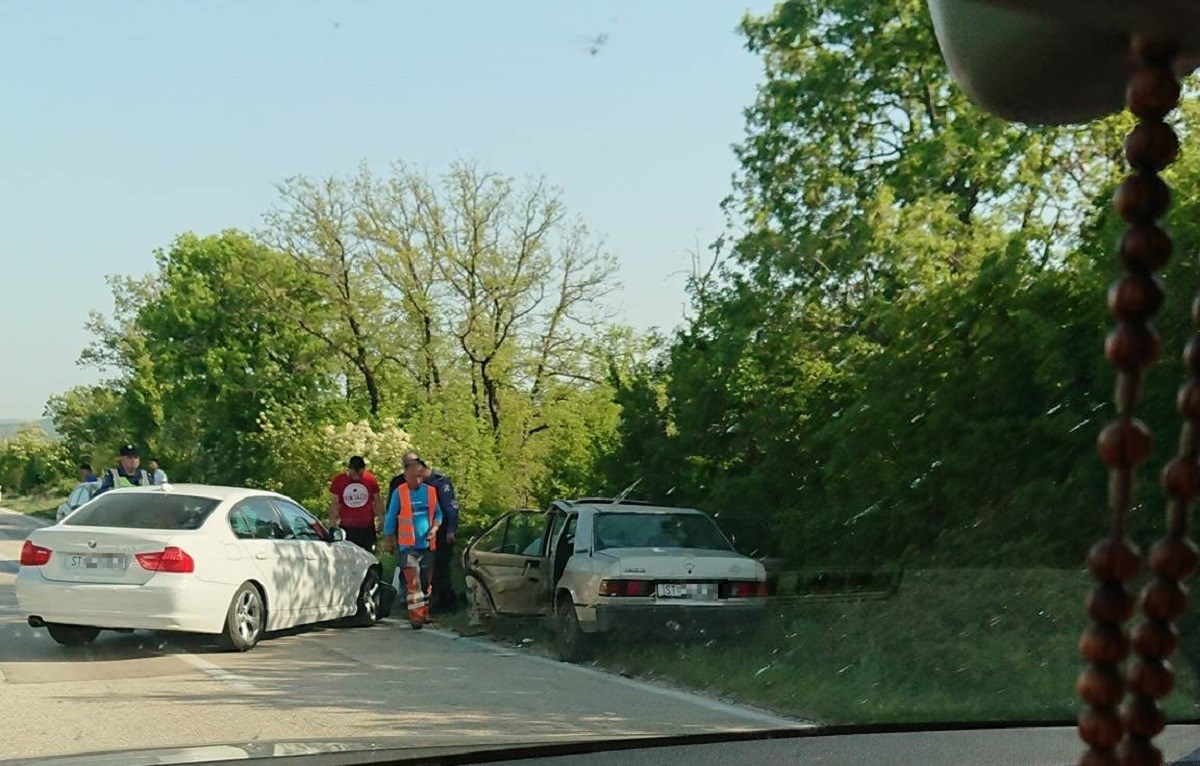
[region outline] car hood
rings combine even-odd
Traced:
[[[272,766],[351,766],[357,764],[377,763],[384,760],[425,762],[429,758],[446,757],[523,746],[551,745],[555,741],[544,738],[530,739],[516,737],[493,743],[472,742],[454,745],[414,746],[412,737],[381,737],[331,740],[297,740],[263,741],[164,748],[120,750],[17,760],[0,759],[0,766],[20,764],[31,766],[164,766],[170,764],[230,763],[260,763]],[[600,741],[610,738],[592,737],[586,739]],[[571,737],[568,741],[577,741],[580,737]],[[621,739],[643,739],[647,737]]]
[[[734,551],[647,547],[643,548],[614,548],[601,550],[597,555],[614,559],[613,573],[623,575],[645,575],[651,577],[729,578],[740,579],[765,578],[765,570],[760,563]]]
[[[19,761],[36,766],[142,766],[152,764],[209,763],[258,763],[268,766],[358,766],[369,763],[492,762],[607,751],[621,760],[609,759],[605,762],[688,763],[892,763],[931,766],[1054,766],[1075,762],[1082,748],[1075,725],[937,723],[880,725],[806,726],[739,732],[728,731],[676,736],[599,737],[528,740],[508,739],[492,743],[474,742],[448,746],[412,747],[413,737],[330,741],[282,741],[153,750],[141,750]],[[1168,727],[1156,740],[1171,764],[1197,763],[1200,726],[1185,722]],[[710,748],[696,747],[706,743],[722,743]]]

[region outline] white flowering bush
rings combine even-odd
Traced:
[[[327,510],[329,498],[327,488],[330,480],[337,473],[345,469],[347,460],[353,455],[363,455],[370,470],[384,487],[391,476],[400,471],[403,453],[412,448],[412,436],[394,420],[385,420],[375,427],[365,420],[352,423],[315,425],[303,422],[301,418],[278,413],[265,414],[260,417],[261,432],[258,436],[264,449],[268,450],[275,468],[269,476],[261,477],[254,482],[261,487],[281,492],[295,498],[323,517]]]

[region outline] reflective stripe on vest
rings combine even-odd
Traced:
[[[400,508],[397,520],[397,538],[398,546],[402,548],[416,548],[416,540],[411,497],[411,490],[405,482],[397,488],[399,499]],[[427,494],[429,528],[433,528],[437,507],[437,491],[432,485],[422,485]],[[429,544],[429,550],[435,550],[437,541],[431,540]]]

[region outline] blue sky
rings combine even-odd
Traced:
[[[683,278],[693,250],[710,242],[724,225],[719,207],[736,166],[730,147],[743,136],[742,109],[752,101],[762,68],[735,32],[743,11],[766,12],[774,3],[743,0],[661,0],[457,2],[230,2],[42,0],[0,3],[0,92],[5,116],[0,121],[0,250],[4,276],[0,299],[0,417],[39,417],[47,396],[100,376],[76,365],[88,311],[112,309],[105,274],[148,272],[154,251],[185,231],[208,233],[231,227],[255,229],[275,198],[274,184],[293,174],[352,173],[361,160],[381,169],[396,158],[435,173],[462,157],[512,175],[541,174],[564,189],[569,206],[603,237],[619,262],[623,291],[612,299],[626,320],[641,328],[675,326],[684,314]],[[588,53],[588,39],[608,34],[598,55]]]

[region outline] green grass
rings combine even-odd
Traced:
[[[51,521],[55,520],[57,507],[66,500],[65,496],[54,494],[37,494],[25,496],[15,496],[5,493],[0,500],[0,507]]]
[[[1086,620],[1082,602],[1091,583],[1083,572],[1056,570],[932,570],[907,572],[896,597],[883,601],[837,602],[776,608],[757,634],[718,642],[684,644],[667,642],[607,643],[597,650],[596,665],[626,675],[673,684],[800,717],[829,723],[1035,720],[1072,721],[1081,709],[1073,688],[1081,665],[1076,644]],[[1196,663],[1200,658],[1200,637],[1185,640],[1174,662],[1178,675],[1176,689],[1165,705],[1172,718],[1200,716]],[[549,648],[550,635],[534,624],[501,621],[489,629],[501,640],[513,644],[532,637],[531,649]],[[465,616],[441,621],[452,629],[466,624]],[[1184,637],[1197,636],[1196,626],[1183,625]]]

